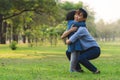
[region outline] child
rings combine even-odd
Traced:
[[[68,40],[70,36],[71,37],[74,33],[75,32],[69,33],[67,32],[71,27],[75,27],[86,26],[84,20],[86,19],[80,19],[79,17],[80,11],[73,11],[69,13],[68,14],[66,19],[68,22],[67,31],[63,33],[64,34],[60,37],[63,39],[66,37],[68,37]],[[77,57],[81,50],[82,50],[80,45],[80,41],[78,39],[75,43],[68,45],[68,52],[71,52],[70,68],[70,72],[78,72],[78,70],[76,70],[76,67],[80,65],[76,63],[77,61]],[[69,20],[72,19],[73,16],[74,20]]]

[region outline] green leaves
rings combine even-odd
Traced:
[[[68,11],[71,10],[75,10],[81,8],[83,6],[82,3],[83,2],[75,3],[77,4],[69,2],[64,2],[66,3],[62,3],[61,6],[62,8]]]
[[[9,12],[12,6],[12,5],[9,0],[0,0],[0,14],[5,14]]]
[[[56,4],[54,0],[0,0],[0,14],[4,15],[4,19],[7,19],[21,14],[27,11],[33,11],[40,14],[45,14],[43,13],[49,14],[49,15],[54,13],[57,9],[56,8]],[[12,17],[9,17],[10,16]]]

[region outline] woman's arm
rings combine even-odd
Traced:
[[[67,41],[66,39],[66,44],[74,43],[78,38],[79,40],[82,36],[86,35],[85,28],[84,27],[80,27],[77,31],[78,32],[75,32]]]
[[[68,38],[65,43],[68,44],[72,43]]]

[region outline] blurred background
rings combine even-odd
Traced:
[[[66,30],[66,24],[65,17],[67,13],[68,12],[72,10],[76,10],[82,7],[83,8],[87,11],[89,16],[88,15],[87,22],[87,27],[91,34],[99,41],[105,41],[103,42],[110,41],[120,41],[120,21],[119,0],[98,0],[100,1],[94,0],[19,0],[0,0],[0,44],[6,44],[10,43],[14,41],[18,43],[24,43],[22,44],[28,43],[32,45],[41,45],[46,44],[55,45],[59,44],[59,41],[61,41],[60,37],[62,33]]]

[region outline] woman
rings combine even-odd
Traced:
[[[66,43],[69,44],[73,43],[78,39],[79,39],[82,47],[84,51],[78,56],[78,63],[82,64],[82,65],[95,74],[97,74],[101,72],[88,60],[94,59],[98,57],[99,57],[100,53],[100,47],[99,46],[93,37],[91,36],[86,27],[79,27],[78,30],[77,30],[77,27],[72,27],[69,31],[68,29],[68,33],[75,32],[67,41],[66,39]],[[87,18],[87,12],[83,9],[81,14],[81,18]],[[78,31],[76,32],[75,33],[76,30]]]

